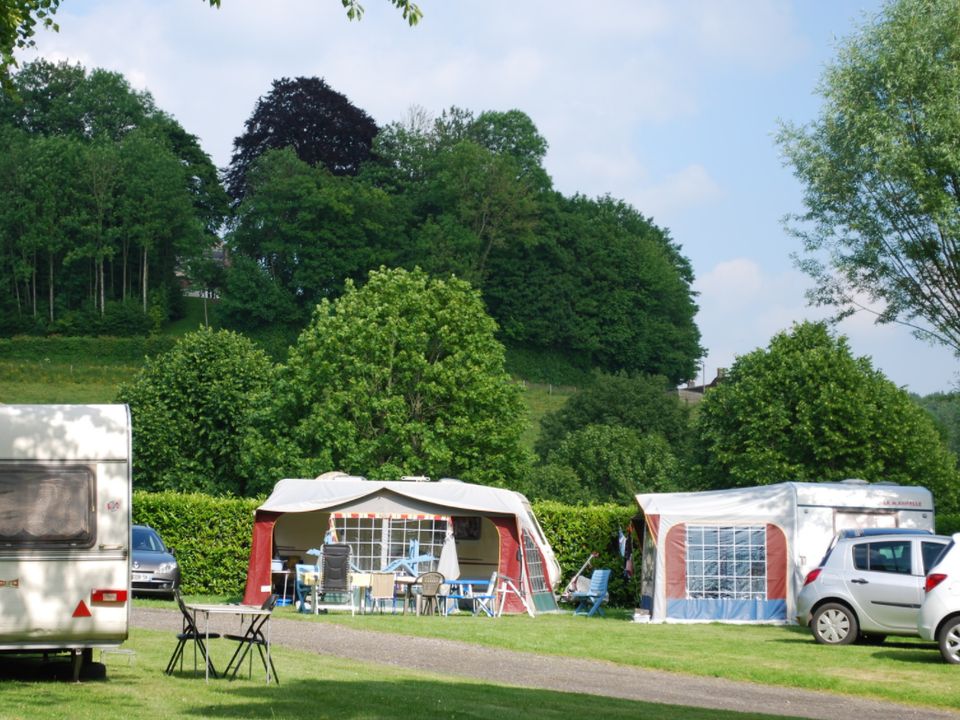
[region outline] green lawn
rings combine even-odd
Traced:
[[[608,618],[588,618],[569,614],[491,618],[464,616],[435,619],[385,615],[376,617],[340,615],[320,616],[320,622],[334,622],[360,628],[373,626],[382,631],[446,638],[517,650],[603,660],[624,665],[797,688],[828,691],[886,701],[960,709],[960,697],[955,690],[960,679],[959,668],[943,663],[935,645],[911,638],[891,638],[881,646],[826,647],[815,643],[807,630],[794,626],[709,624],[642,624],[630,622],[627,611],[607,610]],[[279,609],[284,616],[295,616],[290,608]]]
[[[521,444],[531,452],[539,434],[540,422],[544,415],[559,409],[575,391],[572,387],[562,387],[524,382],[523,397],[528,409],[528,422],[527,427],[521,439]]]
[[[828,691],[878,700],[960,710],[960,696],[956,692],[960,669],[943,662],[935,645],[915,638],[890,638],[879,646],[826,647],[815,643],[808,630],[794,626],[711,624],[643,624],[630,622],[629,611],[607,608],[607,618],[575,616],[569,613],[539,615],[532,619],[524,615],[495,618],[474,617],[466,613],[440,618],[384,614],[357,616],[341,613],[316,616],[298,614],[292,607],[279,607],[276,616],[305,622],[338,623],[354,628],[455,640],[514,650],[598,660],[658,670],[811,690]],[[145,605],[174,607],[162,601],[136,601]],[[200,602],[238,601],[224,598],[205,597]]]
[[[26,403],[107,403],[114,402],[120,384],[131,380],[140,366],[109,363],[98,363],[95,358],[85,363],[69,363],[40,358],[34,361],[10,360],[0,360],[0,402],[7,404]]]
[[[107,679],[85,681],[78,685],[65,681],[26,679],[23,660],[0,660],[0,693],[3,697],[0,718],[39,720],[99,720],[103,717],[184,719],[207,718],[333,718],[340,720],[435,717],[454,718],[540,718],[562,720],[585,717],[657,720],[743,720],[765,716],[629,701],[553,691],[507,687],[429,674],[389,665],[375,665],[275,647],[273,653],[282,684],[265,686],[262,674],[251,679],[204,681],[202,674],[193,675],[192,658],[186,660],[183,671],[169,677],[162,673],[174,643],[170,633],[134,629],[125,647],[135,651],[133,659],[120,655],[106,655]],[[213,641],[211,652],[215,663],[225,664],[231,649],[227,643]]]

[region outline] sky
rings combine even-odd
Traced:
[[[816,89],[823,71],[836,55],[837,44],[879,13],[883,0],[419,0],[424,19],[411,29],[388,0],[361,0],[366,12],[360,22],[349,22],[339,0],[224,0],[218,10],[199,0],[63,0],[56,17],[61,32],[38,31],[35,49],[17,53],[21,63],[41,57],[118,71],[197,137],[218,168],[228,165],[233,143],[258,100],[280,77],[318,76],[383,125],[405,119],[415,106],[435,116],[453,105],[474,111],[519,109],[529,115],[550,146],[544,164],[559,192],[624,199],[669,233],[693,265],[699,312],[696,319],[706,353],[698,380],[710,380],[738,356],[768,345],[771,338],[796,322],[827,317],[828,310],[809,307],[804,294],[813,282],[796,268],[790,256],[801,249],[782,219],[802,211],[802,188],[783,161],[774,140],[780,122],[804,124],[816,119],[820,104]],[[950,350],[916,339],[903,326],[876,326],[870,314],[859,313],[838,325],[855,355],[865,356],[894,383],[921,395],[958,388],[960,366]]]

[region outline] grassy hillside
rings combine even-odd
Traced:
[[[79,349],[73,339],[64,339],[60,344],[54,339],[46,343],[36,338],[22,341],[0,341],[7,344],[0,352],[0,403],[109,403],[115,401],[119,385],[131,380],[142,365],[130,352],[112,352],[108,347],[109,343],[99,344],[94,340],[86,351]],[[523,382],[523,396],[527,405],[529,422],[522,439],[523,446],[532,451],[539,429],[539,423],[544,414],[558,409],[575,391],[574,387]],[[176,338],[205,324],[202,299],[187,297],[187,316],[168,327],[166,334]],[[210,306],[207,317],[216,327],[216,319]]]

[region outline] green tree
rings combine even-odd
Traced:
[[[544,416],[541,421],[541,426],[535,449],[542,460],[546,460],[550,453],[558,448],[567,435],[590,425],[608,425],[621,426],[635,431],[641,435],[656,433],[662,435],[681,456],[685,454],[690,434],[688,408],[680,402],[675,388],[662,376],[611,374],[597,373],[590,384],[568,399],[561,408]]]
[[[804,186],[806,213],[792,220],[806,253],[799,265],[818,281],[810,299],[838,307],[842,316],[872,302],[879,304],[878,322],[900,321],[914,326],[917,332],[960,351],[960,156],[958,145],[960,128],[960,5],[954,0],[899,0],[885,4],[882,15],[841,46],[836,60],[824,73],[819,90],[824,100],[820,118],[806,126],[783,125],[778,140],[788,162]]]
[[[274,390],[276,370],[265,354],[243,336],[229,331],[215,331],[205,328],[183,336],[172,350],[148,360],[132,382],[121,387],[117,401],[130,404],[133,426],[134,481],[137,489],[155,491],[201,492],[214,495],[228,494],[245,495],[248,491],[244,460],[244,442],[255,413],[267,403],[267,397]]]
[[[289,320],[299,328],[321,298],[333,298],[340,294],[347,279],[362,282],[370,270],[391,262],[396,252],[394,248],[402,231],[395,222],[391,198],[383,191],[349,177],[336,177],[322,167],[313,167],[298,158],[290,148],[267,151],[255,165],[249,177],[250,188],[238,210],[236,226],[228,240],[234,255],[252,259],[296,304],[299,312]],[[247,309],[253,315],[263,315],[258,297],[249,297],[255,303]],[[240,306],[240,297],[231,297],[229,303]],[[236,285],[228,283],[227,296]]]
[[[283,382],[279,388],[275,426],[297,446],[301,463],[299,472],[313,474],[332,469],[389,479],[405,475],[450,476],[484,484],[510,484],[521,476],[526,459],[518,443],[525,423],[520,389],[503,371],[504,348],[494,339],[495,323],[485,312],[479,295],[462,280],[429,278],[422,270],[383,269],[370,273],[368,282],[359,289],[349,280],[343,295],[334,301],[323,300],[290,354]]]
[[[704,484],[711,487],[751,486],[787,481],[834,481],[855,477],[874,482],[884,481],[925,486],[933,492],[940,511],[952,512],[958,507],[956,458],[946,450],[930,417],[901,390],[872,367],[868,358],[854,358],[844,337],[833,337],[822,323],[804,323],[774,337],[769,346],[738,357],[723,382],[707,395],[699,407],[697,430]]]
[[[632,429],[617,425],[588,425],[567,435],[549,456],[549,465],[570,467],[579,479],[580,491],[585,502],[598,502],[633,503],[638,492],[665,492],[678,489],[679,464],[666,440],[657,433],[643,435]]]

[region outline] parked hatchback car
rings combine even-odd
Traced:
[[[132,529],[132,561],[131,582],[132,590],[135,595],[159,595],[171,598],[180,584],[181,576],[180,569],[171,549],[167,548],[157,532],[149,526],[135,525]]]
[[[901,529],[862,529],[840,531],[819,567],[809,572],[797,600],[797,622],[810,627],[817,642],[834,645],[848,644],[858,640],[880,642],[887,635],[916,635],[918,615],[924,592],[925,575],[951,541],[950,537],[934,535],[928,531]]]
[[[925,595],[919,615],[918,630],[921,637],[938,642],[941,654],[946,661],[955,664],[960,663],[960,533],[953,535],[953,540],[926,577],[925,588]]]

